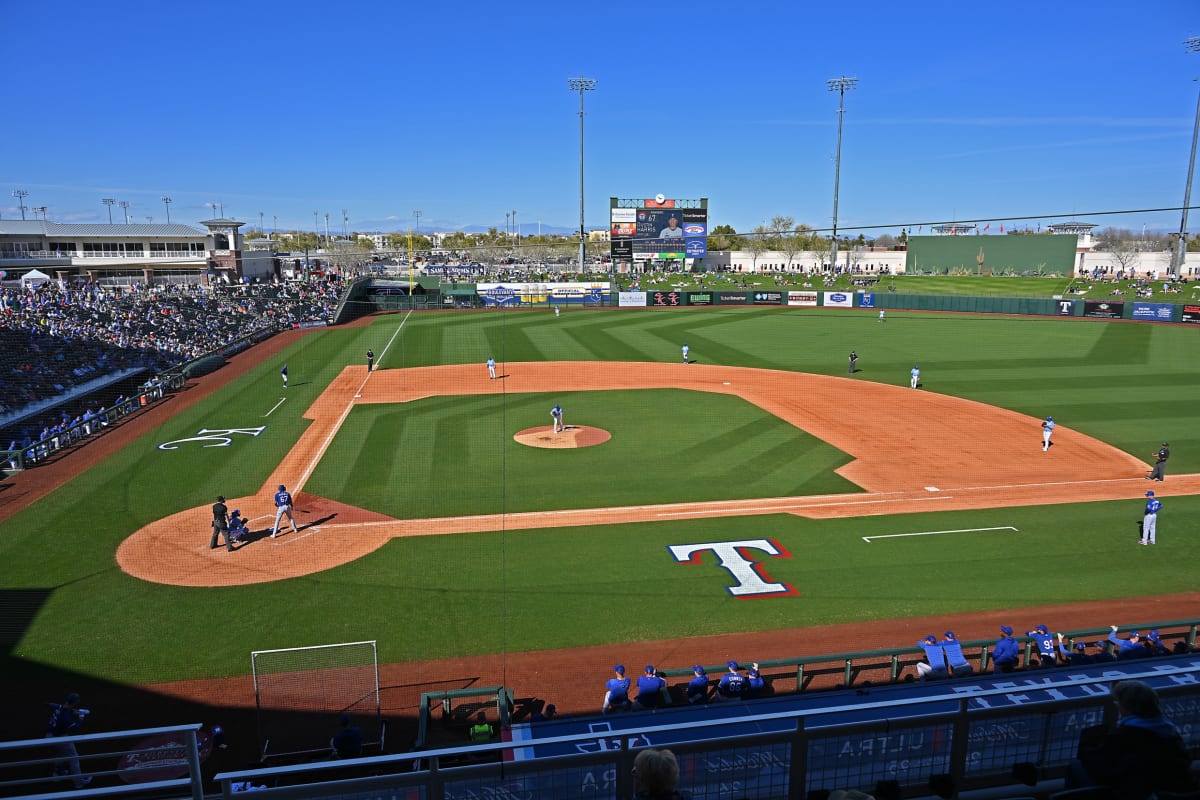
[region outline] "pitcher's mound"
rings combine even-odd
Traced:
[[[611,435],[608,431],[592,427],[570,425],[555,435],[552,426],[544,426],[525,429],[515,434],[514,438],[517,442],[528,446],[544,448],[574,448],[587,447],[602,444],[610,439]]]

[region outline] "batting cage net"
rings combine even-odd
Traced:
[[[364,731],[364,746],[382,748],[384,733],[381,717],[377,646],[374,640],[358,642],[251,652],[258,722],[259,748],[264,760],[303,756],[330,750],[329,740],[338,730],[343,714]]]

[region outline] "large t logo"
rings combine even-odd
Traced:
[[[671,545],[668,549],[677,562],[688,564],[700,564],[699,554],[711,551],[719,558],[718,566],[727,569],[737,583],[726,590],[735,597],[791,596],[800,594],[790,584],[772,581],[763,569],[762,561],[753,559],[751,551],[759,551],[776,558],[790,558],[791,554],[775,542],[765,539],[683,545]]]

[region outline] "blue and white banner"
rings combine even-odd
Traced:
[[[1132,302],[1132,319],[1149,320],[1163,322],[1171,322],[1174,310],[1174,305],[1165,303]]]
[[[647,304],[647,293],[644,291],[623,291],[618,293],[618,305],[621,307],[645,307]]]
[[[874,308],[874,298],[873,293],[866,293],[864,292],[859,295],[860,300],[859,305],[860,308]]]
[[[853,295],[845,292],[822,292],[823,296],[822,305],[826,307],[844,307],[848,308],[853,307]]]

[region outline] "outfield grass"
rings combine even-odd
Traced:
[[[345,364],[361,364],[366,347],[374,347],[383,368],[429,364],[540,360],[677,360],[683,340],[700,361],[842,375],[850,348],[861,354],[859,379],[905,385],[912,362],[921,363],[926,388],[1058,420],[1145,458],[1165,438],[1173,443],[1170,473],[1200,471],[1194,409],[1200,398],[1194,327],[895,312],[884,325],[864,311],[716,309],[630,312],[497,312],[412,315],[386,351],[404,316],[379,317],[370,327],[319,331],[0,526],[0,589],[44,596],[7,665],[17,672],[43,662],[130,682],[245,673],[250,650],[376,638],[387,661],[749,630],[1190,590],[1200,543],[1200,498],[1167,498],[1158,548],[1131,547],[1140,501],[826,521],[774,516],[396,540],[353,564],[304,578],[247,587],[190,589],[145,584],[120,572],[112,556],[119,542],[143,524],[215,497],[253,493],[308,425],[302,412]],[[483,440],[506,457],[513,431],[547,422],[546,410],[556,398],[572,413],[603,407],[609,392],[578,396],[510,395],[503,426],[483,398],[437,399],[355,412],[352,427],[381,432],[366,454],[388,465],[377,486],[359,486],[363,471],[353,439],[334,441],[340,463],[322,463],[318,481],[337,482],[331,465],[361,477],[344,479],[344,492],[420,497],[438,477],[476,487],[490,477],[494,500],[513,508],[539,487],[531,470],[488,476],[489,453],[478,455],[482,479],[453,458],[464,439],[452,430],[468,409],[491,433]],[[707,558],[697,566],[676,565],[667,545],[736,538],[775,538],[795,557],[768,560],[770,577],[795,584],[800,596],[748,604],[727,596],[728,576]],[[787,458],[754,436],[719,438],[760,422],[753,407],[700,412],[717,454],[693,452],[698,485],[745,481],[744,464],[761,460],[762,480],[774,486],[826,478],[787,475]],[[158,450],[156,445],[206,428],[267,426],[227,448]],[[1015,525],[1020,533],[921,537],[863,544],[863,534]],[[572,453],[536,452],[556,460],[545,483],[570,474],[569,456],[605,457],[605,446]],[[383,452],[398,440],[422,434],[430,438],[405,459]],[[604,465],[596,483],[627,481],[632,464]],[[288,360],[293,386],[283,393],[277,373],[280,361]],[[581,496],[608,496],[574,475]],[[642,460],[658,457],[660,439],[649,439]],[[686,442],[671,457],[688,462]],[[187,533],[206,542],[207,530]],[[635,391],[621,402],[641,403]],[[264,416],[285,395],[284,406]]]

